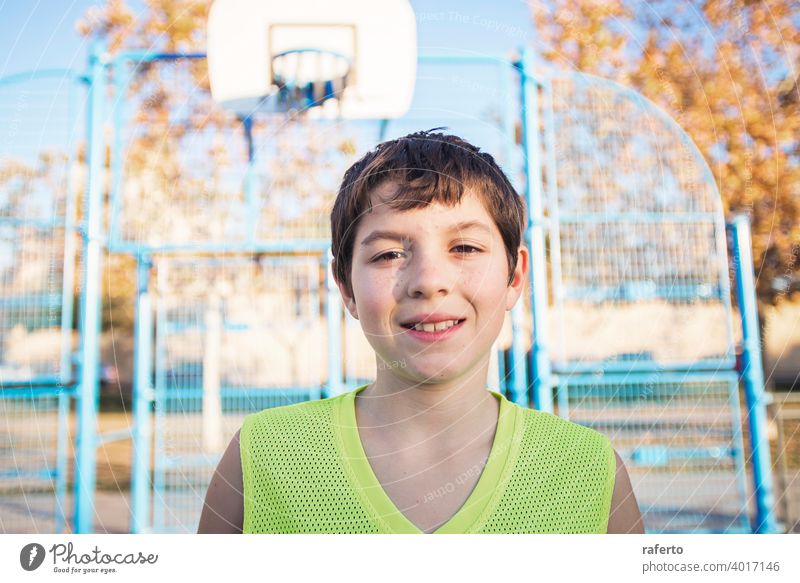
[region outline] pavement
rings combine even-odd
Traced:
[[[4,510],[0,519],[0,532],[13,533],[52,533],[55,529],[52,511],[52,497],[48,495],[32,495],[13,497],[0,495],[0,506]],[[130,523],[130,492],[97,491],[95,498],[94,532],[104,534],[129,533]],[[781,495],[782,489],[780,480],[775,481],[776,513],[779,521],[784,527],[786,531],[800,534],[800,470],[791,470],[786,478],[786,495]],[[72,497],[71,493],[66,496],[65,512],[61,515],[66,518],[67,532],[72,532],[70,527],[72,518]]]

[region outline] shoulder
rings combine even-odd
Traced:
[[[551,413],[520,407],[523,411],[523,417],[525,425],[525,433],[528,439],[553,447],[569,447],[589,450],[602,455],[610,471],[614,469],[614,451],[610,439],[604,434],[594,429],[568,420]]]
[[[608,519],[606,532],[613,534],[639,534],[644,533],[643,521],[627,470],[623,461],[614,448],[608,436],[593,429],[567,420],[549,413],[528,409],[526,413],[526,421],[542,444],[549,449],[562,452],[558,459],[565,461],[572,458],[575,469],[594,467],[605,483],[603,497],[606,501],[607,515]]]
[[[231,440],[216,469],[208,488],[198,527],[198,533],[234,534],[242,532],[243,518],[243,481],[240,451],[240,431],[237,431]]]
[[[240,448],[241,462],[247,492],[250,479],[262,474],[270,474],[273,467],[289,457],[306,459],[316,454],[327,455],[334,450],[338,435],[338,408],[347,394],[267,409],[248,415],[244,418],[241,430]]]
[[[523,408],[522,421],[523,427],[520,432],[520,459],[529,464],[535,464],[540,470],[552,476],[552,480],[564,487],[568,484],[575,485],[579,483],[596,490],[606,504],[610,503],[615,476],[615,459],[613,447],[609,438],[598,431],[565,419],[551,413]],[[605,515],[609,512],[606,506]]]
[[[265,409],[246,416],[239,431],[231,439],[216,468],[208,488],[198,528],[198,533],[242,533],[244,521],[246,480],[250,479],[254,458],[265,452],[264,448],[276,443],[299,444],[303,435],[312,435],[330,419],[330,410],[339,397],[330,398]]]
[[[644,528],[640,510],[625,466],[623,461],[616,451],[614,451],[615,461],[615,482],[609,515],[607,533],[612,534],[644,534]]]
[[[514,502],[517,512],[527,517],[530,522],[525,528],[531,528],[536,532],[605,533],[614,489],[616,461],[613,447],[609,438],[600,432],[550,413],[519,407],[523,411],[517,415],[523,426],[519,434],[519,453],[515,453],[513,458],[513,484],[519,500]]]
[[[299,416],[318,415],[322,412],[330,409],[336,405],[347,396],[347,392],[336,396],[317,399],[309,400],[291,404],[272,407],[258,411],[247,416],[254,419],[259,418],[292,417]]]
[[[242,426],[242,448],[244,449],[250,445],[253,434],[266,435],[280,435],[286,437],[297,432],[304,433],[317,431],[321,426],[330,426],[334,409],[338,403],[345,395],[331,397],[265,409],[248,415],[244,419]]]

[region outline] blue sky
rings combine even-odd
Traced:
[[[75,25],[91,7],[105,4],[104,0],[0,0],[0,77],[25,71],[59,68],[69,68],[80,74],[86,71],[89,42],[76,32]],[[505,57],[532,40],[534,33],[526,0],[410,0],[416,16],[419,53],[481,54]],[[448,65],[418,71],[418,90],[415,94],[414,111],[421,112],[422,117],[408,116],[390,126],[387,138],[414,130],[444,126],[498,155],[499,142],[495,130],[487,129],[487,120],[496,118],[501,101],[484,87],[498,88],[497,71]],[[79,117],[64,112],[58,126],[64,136],[74,139],[80,135]],[[45,130],[41,129],[28,140],[34,154],[42,145]],[[133,12],[146,11],[144,0],[126,0]],[[17,151],[23,147],[17,138]]]
[[[99,0],[0,0],[0,76],[32,69],[53,68],[72,68],[83,71],[86,60],[87,43],[75,30],[75,23],[91,6],[104,4]],[[529,41],[533,32],[525,0],[502,0],[491,2],[484,0],[410,0],[417,16],[418,32],[418,43],[421,52],[456,51],[505,54]],[[129,0],[129,5],[140,10],[143,3],[139,0]]]
[[[496,120],[503,101],[496,96],[499,85],[497,67],[439,66],[418,71],[418,88],[412,108],[414,113],[392,123],[385,137],[390,138],[413,131],[443,126],[504,159],[503,138]],[[105,0],[0,0],[0,78],[16,73],[49,69],[71,69],[77,73],[86,72],[89,41],[77,34],[75,26],[91,6],[103,6]],[[492,3],[482,0],[410,0],[416,16],[419,53],[481,54],[502,57],[532,41],[533,29],[526,0],[500,0]],[[76,101],[55,95],[45,89],[25,97],[30,106],[24,113],[46,111],[46,117],[25,125],[25,133],[12,127],[0,128],[0,140],[10,144],[8,136],[13,134],[14,154],[22,159],[35,159],[40,151],[49,147],[69,150],[84,137],[82,106]],[[0,107],[19,112],[18,99],[13,92],[10,97],[0,92]],[[133,12],[146,11],[144,0],[127,0]],[[372,123],[364,130],[377,139],[377,124]],[[64,96],[73,88],[62,83]]]

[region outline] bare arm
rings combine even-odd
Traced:
[[[240,451],[239,446],[239,431],[237,431],[229,444],[220,461],[209,485],[199,523],[198,534],[206,533],[227,534],[241,534],[243,526],[243,482]]]
[[[615,485],[613,493],[607,531],[610,534],[644,534],[644,528],[638,504],[635,498],[627,471],[622,460],[615,450],[616,466],[616,472]]]

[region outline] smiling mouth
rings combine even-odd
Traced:
[[[441,322],[433,323],[402,324],[402,327],[412,330],[423,332],[438,332],[447,330],[464,322],[466,319],[461,319],[457,320],[450,320]]]

